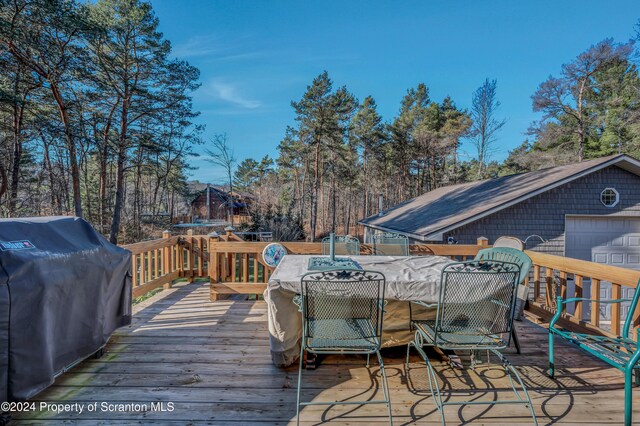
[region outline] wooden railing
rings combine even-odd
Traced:
[[[159,287],[168,287],[177,278],[185,278],[190,281],[198,277],[209,277],[212,301],[229,294],[263,294],[273,269],[262,261],[262,252],[268,242],[245,242],[229,231],[225,236],[188,235],[171,237],[167,232],[161,239],[124,246],[132,252],[133,296],[137,297]],[[601,316],[601,289],[610,286],[610,298],[617,299],[624,295],[626,289],[635,290],[640,279],[640,271],[530,251],[526,251],[534,263],[527,284],[532,284],[529,303],[530,311],[543,318],[549,319],[556,311],[555,295],[559,294],[566,298],[586,296],[597,302],[578,302],[562,315],[561,325],[607,334],[620,335],[625,305],[611,304],[609,327]],[[473,258],[480,249],[488,247],[486,238],[479,238],[476,245],[460,245],[424,244],[410,246],[410,255],[434,255],[445,256],[458,260]],[[322,254],[322,243],[282,242],[289,254]],[[361,244],[361,254],[372,254],[372,247],[367,244]],[[640,327],[640,309],[634,313],[634,328]],[[588,317],[584,315],[587,304],[591,310]],[[590,285],[590,292],[583,291]]]
[[[207,257],[206,249],[208,237],[191,235],[170,237],[169,232],[165,232],[162,239],[148,241],[122,246],[132,252],[132,274],[133,296],[135,298],[161,287],[168,288],[174,280],[184,277],[192,281],[194,277],[204,277],[208,276],[206,267]]]
[[[584,329],[591,332],[597,332],[608,335],[619,336],[621,332],[622,322],[624,318],[622,310],[624,305],[618,303],[610,305],[610,325],[607,329],[603,327],[601,311],[601,289],[605,286],[611,286],[610,299],[622,299],[624,288],[634,292],[640,279],[640,271],[608,265],[530,251],[526,251],[533,261],[533,294],[529,302],[531,311],[544,318],[548,318],[556,312],[556,305],[555,298],[559,293],[563,298],[586,297],[596,302],[576,302],[569,313],[564,305],[562,315],[561,325]],[[634,312],[633,325],[634,330],[640,325],[640,308]],[[583,314],[589,303],[590,313],[587,319]],[[586,285],[591,286],[588,294],[584,290]],[[569,282],[574,283],[570,292]]]
[[[266,284],[274,268],[268,266],[262,260],[262,252],[269,242],[252,242],[234,241],[229,233],[226,237],[212,238],[209,244],[209,274],[211,285],[211,300],[216,301],[221,295],[232,294],[262,294],[266,288]],[[447,256],[453,259],[463,260],[474,256],[481,249],[487,247],[487,240],[481,237],[476,245],[410,245],[410,255],[434,255]],[[289,254],[322,254],[322,243],[290,242],[281,242]],[[372,253],[372,245],[362,244],[359,251],[364,255]]]

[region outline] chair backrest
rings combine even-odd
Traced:
[[[440,293],[435,329],[435,344],[441,347],[453,347],[452,340],[459,343],[467,340],[479,348],[485,347],[501,348],[509,346],[516,298],[516,286],[520,271],[517,264],[493,261],[468,261],[452,263],[446,266],[442,272]],[[447,338],[447,334],[456,335],[456,339]]]
[[[487,260],[514,263],[520,267],[520,274],[518,282],[519,284],[523,283],[528,274],[532,264],[532,260],[527,254],[520,250],[508,247],[494,247],[491,248],[480,250],[475,257],[474,260]]]
[[[409,256],[409,240],[406,236],[394,233],[381,233],[373,236],[373,255],[387,255],[391,256],[395,255],[402,256]]]
[[[503,248],[513,248],[522,251],[525,247],[524,242],[519,239],[515,237],[505,236],[499,238],[494,242],[493,247],[496,248],[500,247]]]
[[[361,270],[334,270],[308,273],[301,278],[302,312],[304,327],[303,338],[328,339],[334,341],[345,341],[363,338],[376,339],[379,346],[382,333],[383,314],[382,309],[386,285],[384,275],[378,272]],[[357,324],[357,331],[352,325]]]
[[[358,239],[349,235],[344,236],[335,236],[334,245],[335,255],[360,255],[360,243]],[[323,255],[330,255],[330,243],[331,237],[323,237],[322,243]]]

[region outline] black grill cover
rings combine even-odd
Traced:
[[[73,364],[93,354],[102,347],[117,328],[131,323],[131,253],[110,243],[82,219],[71,217],[47,217],[39,218],[0,219],[0,401],[16,401],[28,399],[53,383],[55,377]]]

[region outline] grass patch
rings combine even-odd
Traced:
[[[144,301],[150,298],[164,289],[162,288],[157,288],[145,294],[134,299],[132,304],[135,305]]]

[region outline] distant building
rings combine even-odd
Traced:
[[[251,194],[235,192],[231,193],[220,187],[216,186],[207,185],[199,191],[196,196],[190,203],[190,218],[192,223],[217,222],[232,222],[230,215],[233,210],[233,221],[235,224],[248,222],[250,215],[250,209],[254,198]]]
[[[616,155],[592,160],[525,173],[438,188],[360,221],[365,228],[365,241],[377,232],[393,232],[405,235],[415,242],[432,242],[474,244],[478,237],[487,237],[491,245],[499,236],[510,235],[524,240],[529,237],[528,246],[548,253],[601,263],[640,269],[640,161],[626,155]]]

